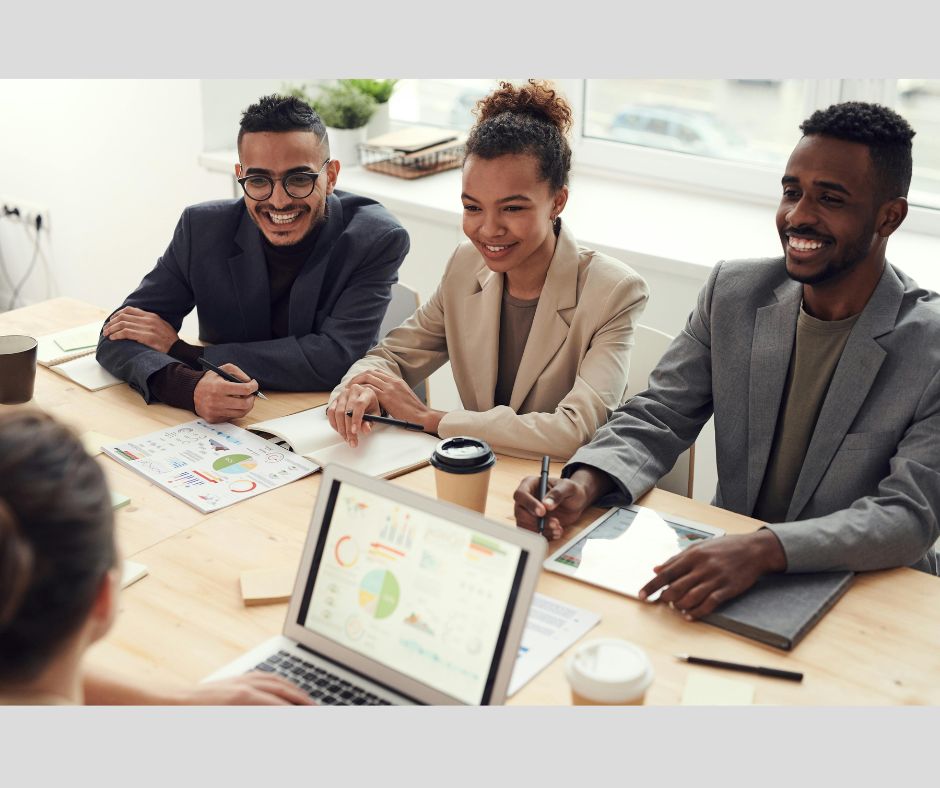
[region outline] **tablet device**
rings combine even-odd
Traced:
[[[722,529],[672,515],[667,515],[645,507],[632,505],[612,508],[546,559],[543,565],[545,569],[637,598],[639,590],[654,576],[653,568],[692,544],[724,534]]]

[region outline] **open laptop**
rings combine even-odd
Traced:
[[[500,704],[505,700],[526,619],[547,548],[543,536],[488,520],[469,509],[442,502],[338,465],[328,465],[324,473],[282,633],[212,674],[207,680],[233,676],[256,668],[285,676],[302,686],[320,703],[345,705]]]

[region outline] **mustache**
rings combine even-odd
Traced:
[[[795,235],[808,240],[830,241],[833,240],[829,237],[818,233],[810,227],[798,226],[800,227],[787,227],[782,231],[782,235],[787,236]]]
[[[310,211],[309,207],[305,204],[291,205],[284,207],[276,206],[272,203],[268,202],[259,203],[256,207],[259,210],[268,211],[272,211],[280,213],[287,213],[297,211]]]

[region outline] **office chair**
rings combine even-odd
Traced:
[[[635,342],[631,355],[628,379],[627,400],[647,388],[650,374],[674,338],[659,330],[643,325],[637,325],[635,332]],[[691,498],[693,492],[694,470],[694,444],[680,455],[671,471],[661,478],[655,487]]]
[[[420,305],[420,298],[417,292],[404,284],[397,282],[391,287],[391,299],[380,327],[379,340],[383,339],[391,330],[397,327],[413,314]],[[425,404],[429,404],[428,393],[428,381],[424,380],[414,386],[415,393]]]

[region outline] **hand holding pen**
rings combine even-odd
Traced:
[[[233,378],[235,382],[217,373],[201,375],[193,390],[193,407],[197,415],[210,423],[216,423],[235,420],[245,416],[253,409],[256,399],[257,382],[249,379],[236,365],[227,364],[220,371]]]
[[[214,365],[203,357],[200,357],[198,362],[205,370],[213,372],[228,382],[239,383],[250,383],[252,380],[249,375],[248,379],[240,379],[230,372]],[[260,399],[267,400],[267,397],[260,391],[259,387],[252,393]],[[230,364],[228,366],[239,369]]]

